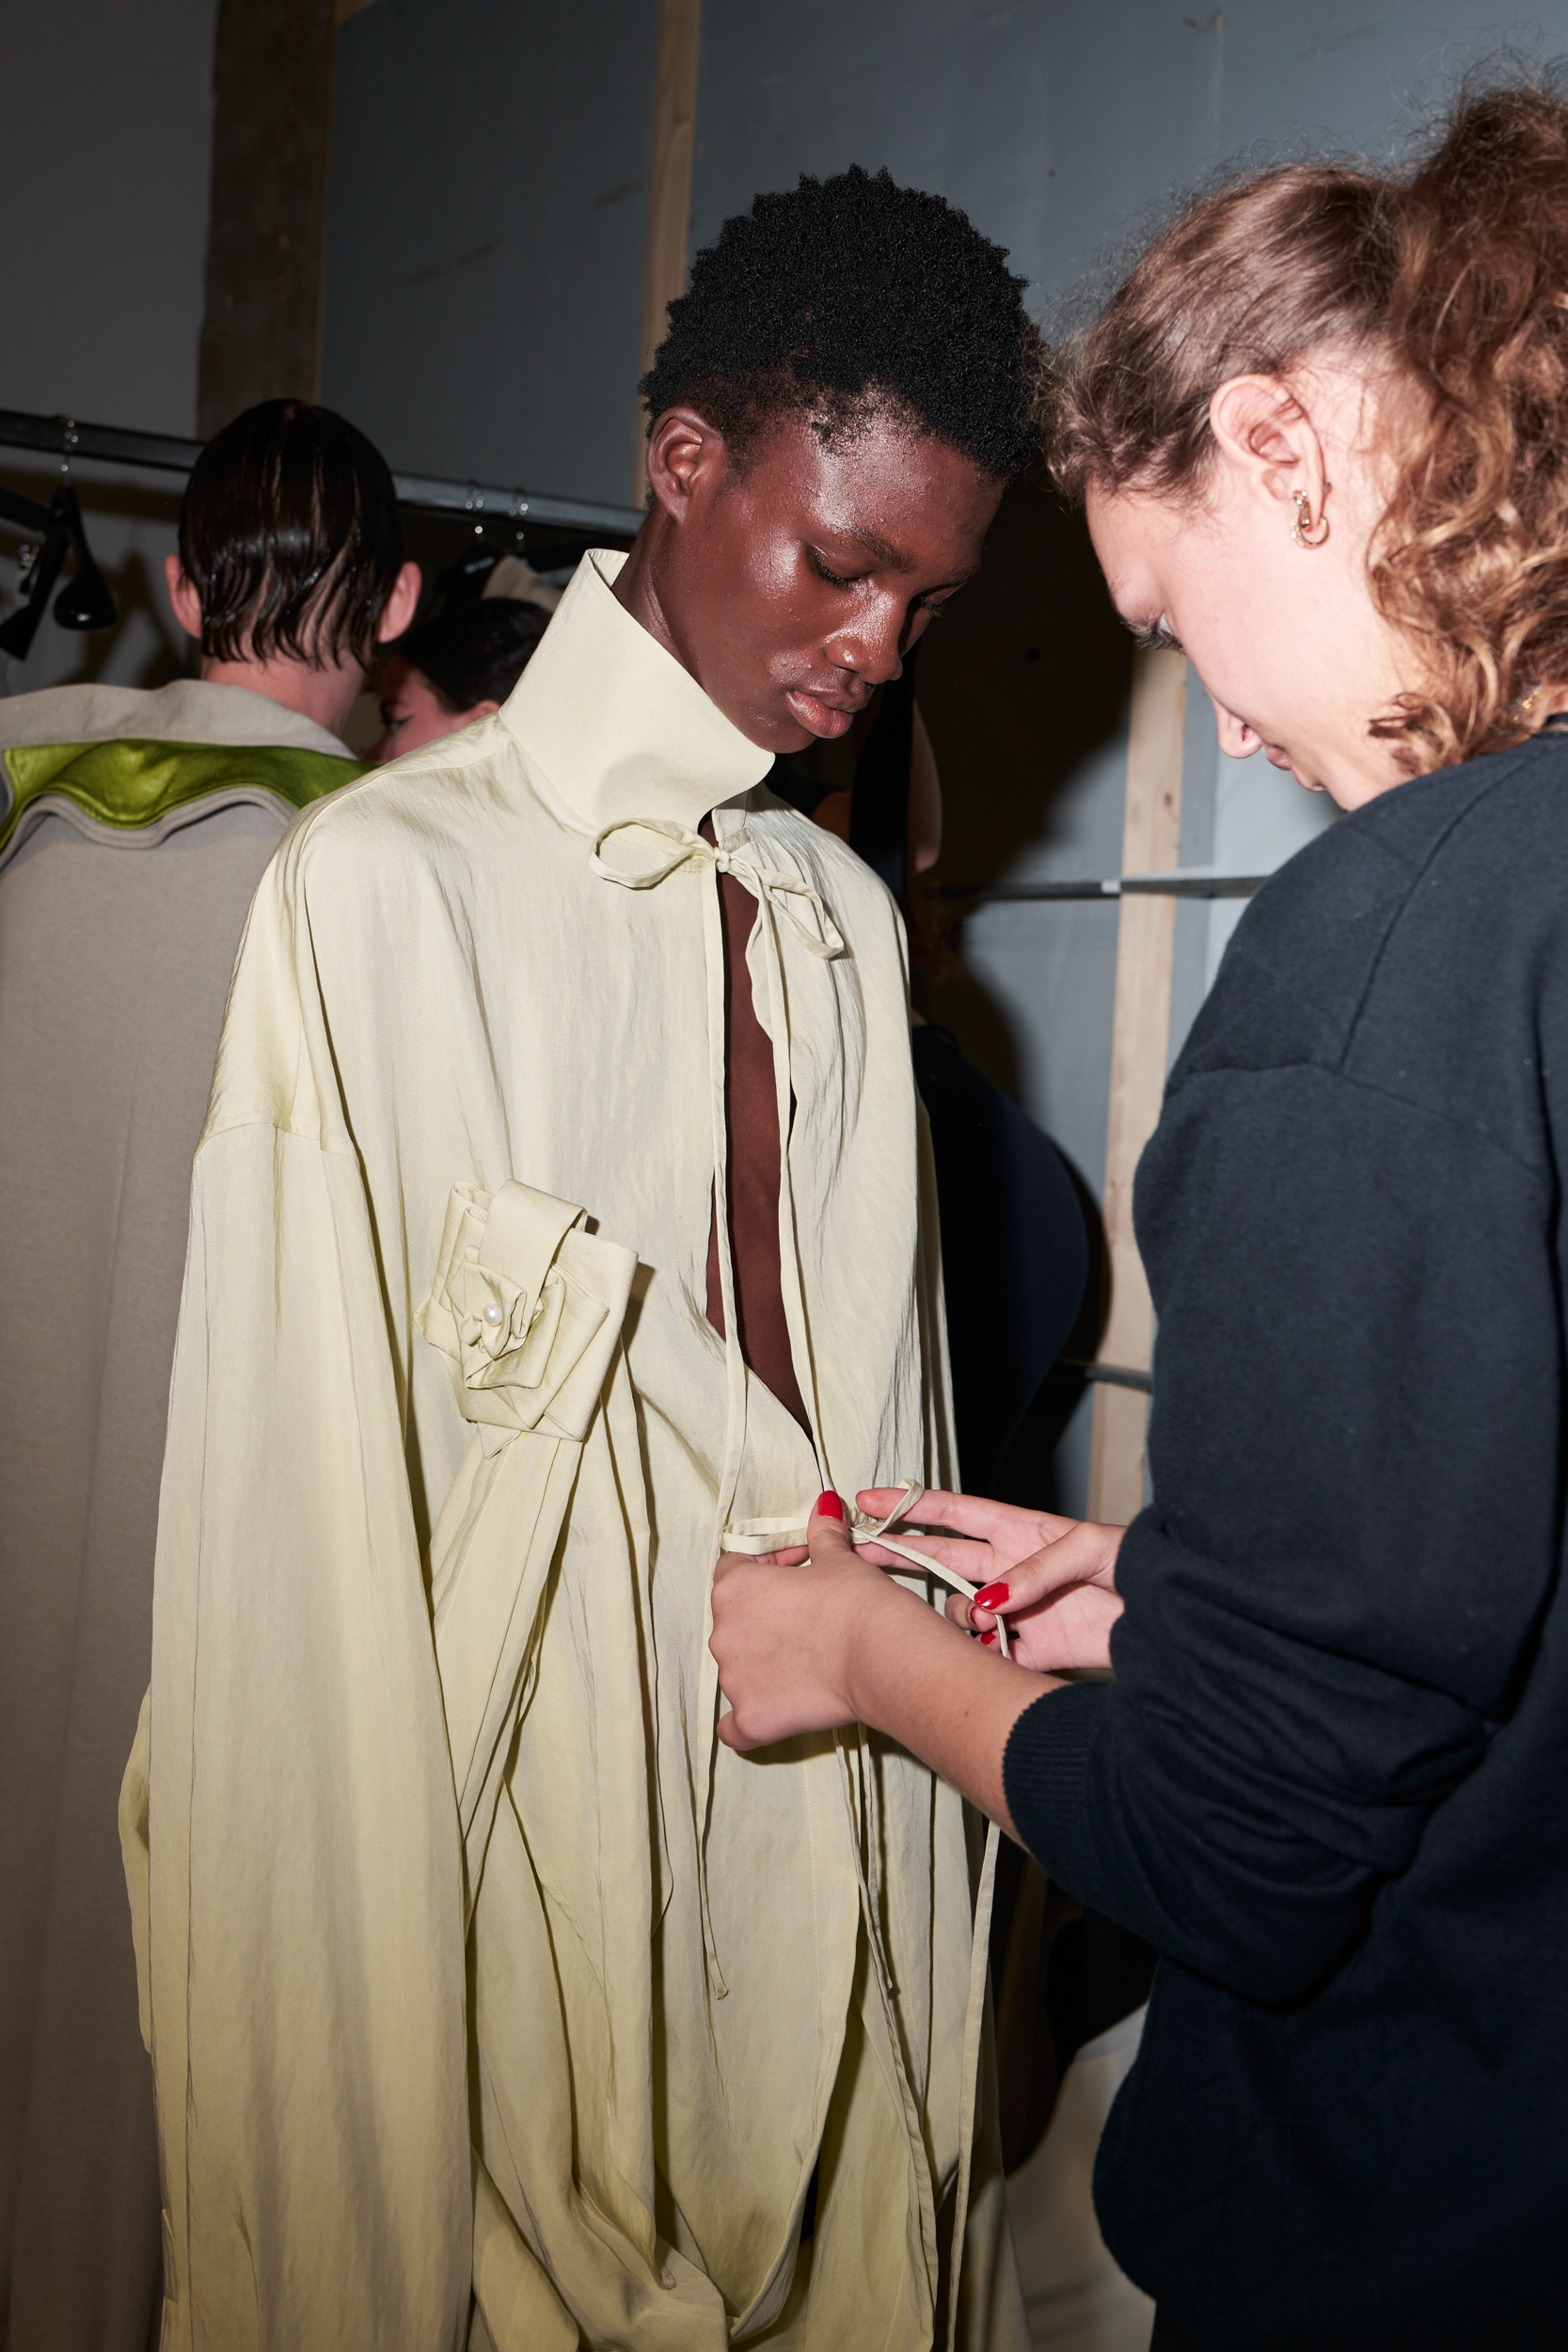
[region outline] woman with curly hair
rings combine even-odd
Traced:
[[[1162,1956],[1140,2056],[1101,2143],[1096,2196],[1111,2249],[1159,2302],[1156,2345],[1260,2352],[1560,2344],[1568,2135],[1568,1593],[1563,1592],[1568,926],[1568,104],[1543,82],[1468,94],[1408,175],[1315,165],[1261,172],[1203,199],[1161,237],[1053,373],[1047,394],[1056,479],[1083,501],[1117,608],[1141,638],[1185,647],[1214,701],[1227,752],[1262,751],[1346,814],[1257,895],[1177,1066],[1136,1187],[1137,1232],[1159,1315],[1149,1505],[1128,1530],[1078,1526],[952,1495],[927,1498],[927,1549],[983,1591],[940,1618],[881,1575],[830,1495],[814,1517],[810,1565],[722,1564],[713,1633],[737,1748],[855,1717],[922,1755],[1022,1839],[1071,1893],[1150,1941]],[[1111,1664],[1116,1680],[1062,1681],[1065,1669]]]

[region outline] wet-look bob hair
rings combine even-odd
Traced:
[[[1060,349],[1047,373],[1042,405],[1056,482],[1071,497],[1093,485],[1201,504],[1213,449],[1209,403],[1223,382],[1244,373],[1289,377],[1319,359],[1347,361],[1368,377],[1374,433],[1388,464],[1388,501],[1370,550],[1370,585],[1378,611],[1418,646],[1420,687],[1373,720],[1371,734],[1393,741],[1411,774],[1514,744],[1551,714],[1538,685],[1568,682],[1568,106],[1556,75],[1465,89],[1409,171],[1386,174],[1323,163],[1255,173],[1197,201],[1146,251],[1087,331]]]
[[[379,620],[404,562],[402,523],[390,473],[379,452],[355,426],[327,408],[278,398],[247,409],[207,444],[191,473],[178,525],[180,561],[200,601],[202,655],[214,660],[262,661],[281,654],[321,669],[350,655],[368,670],[374,659]]]

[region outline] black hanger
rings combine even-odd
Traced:
[[[112,627],[118,613],[114,598],[89,549],[76,491],[62,485],[48,507],[0,487],[0,518],[42,535],[42,543],[28,576],[26,599],[0,627],[0,651],[24,660],[30,650],[51,592],[68,553],[73,557],[73,573],[55,601],[54,615],[59,627],[77,631],[95,631]]]

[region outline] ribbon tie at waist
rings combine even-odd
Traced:
[[[756,865],[752,858],[739,853],[753,847],[744,831],[719,847],[708,843],[696,832],[667,819],[624,819],[605,829],[594,841],[591,863],[597,873],[627,889],[653,889],[688,863],[735,876],[761,902],[784,918],[808,950],[822,961],[831,960],[846,952],[846,944],[818,893],[800,877]],[[652,863],[627,867],[610,862],[602,852],[613,835],[649,835],[667,848],[653,848]],[[813,912],[819,929],[813,930],[791,901],[803,899]]]
[[[853,1507],[846,1529],[852,1545],[877,1544],[972,1600],[980,1589],[927,1553],[894,1538],[888,1531],[916,1511],[926,1490],[922,1483],[906,1480],[903,1497],[892,1512],[873,1523]],[[723,1549],[753,1553],[776,1550],[806,1542],[805,1523],[798,1518],[756,1518],[732,1523],[721,1533]],[[1000,1654],[1006,1658],[1010,1652],[1006,1622],[998,1614],[996,1628]]]

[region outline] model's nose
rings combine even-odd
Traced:
[[[824,648],[828,659],[836,666],[853,673],[873,685],[891,683],[901,675],[907,610],[896,598],[880,599],[832,634]]]

